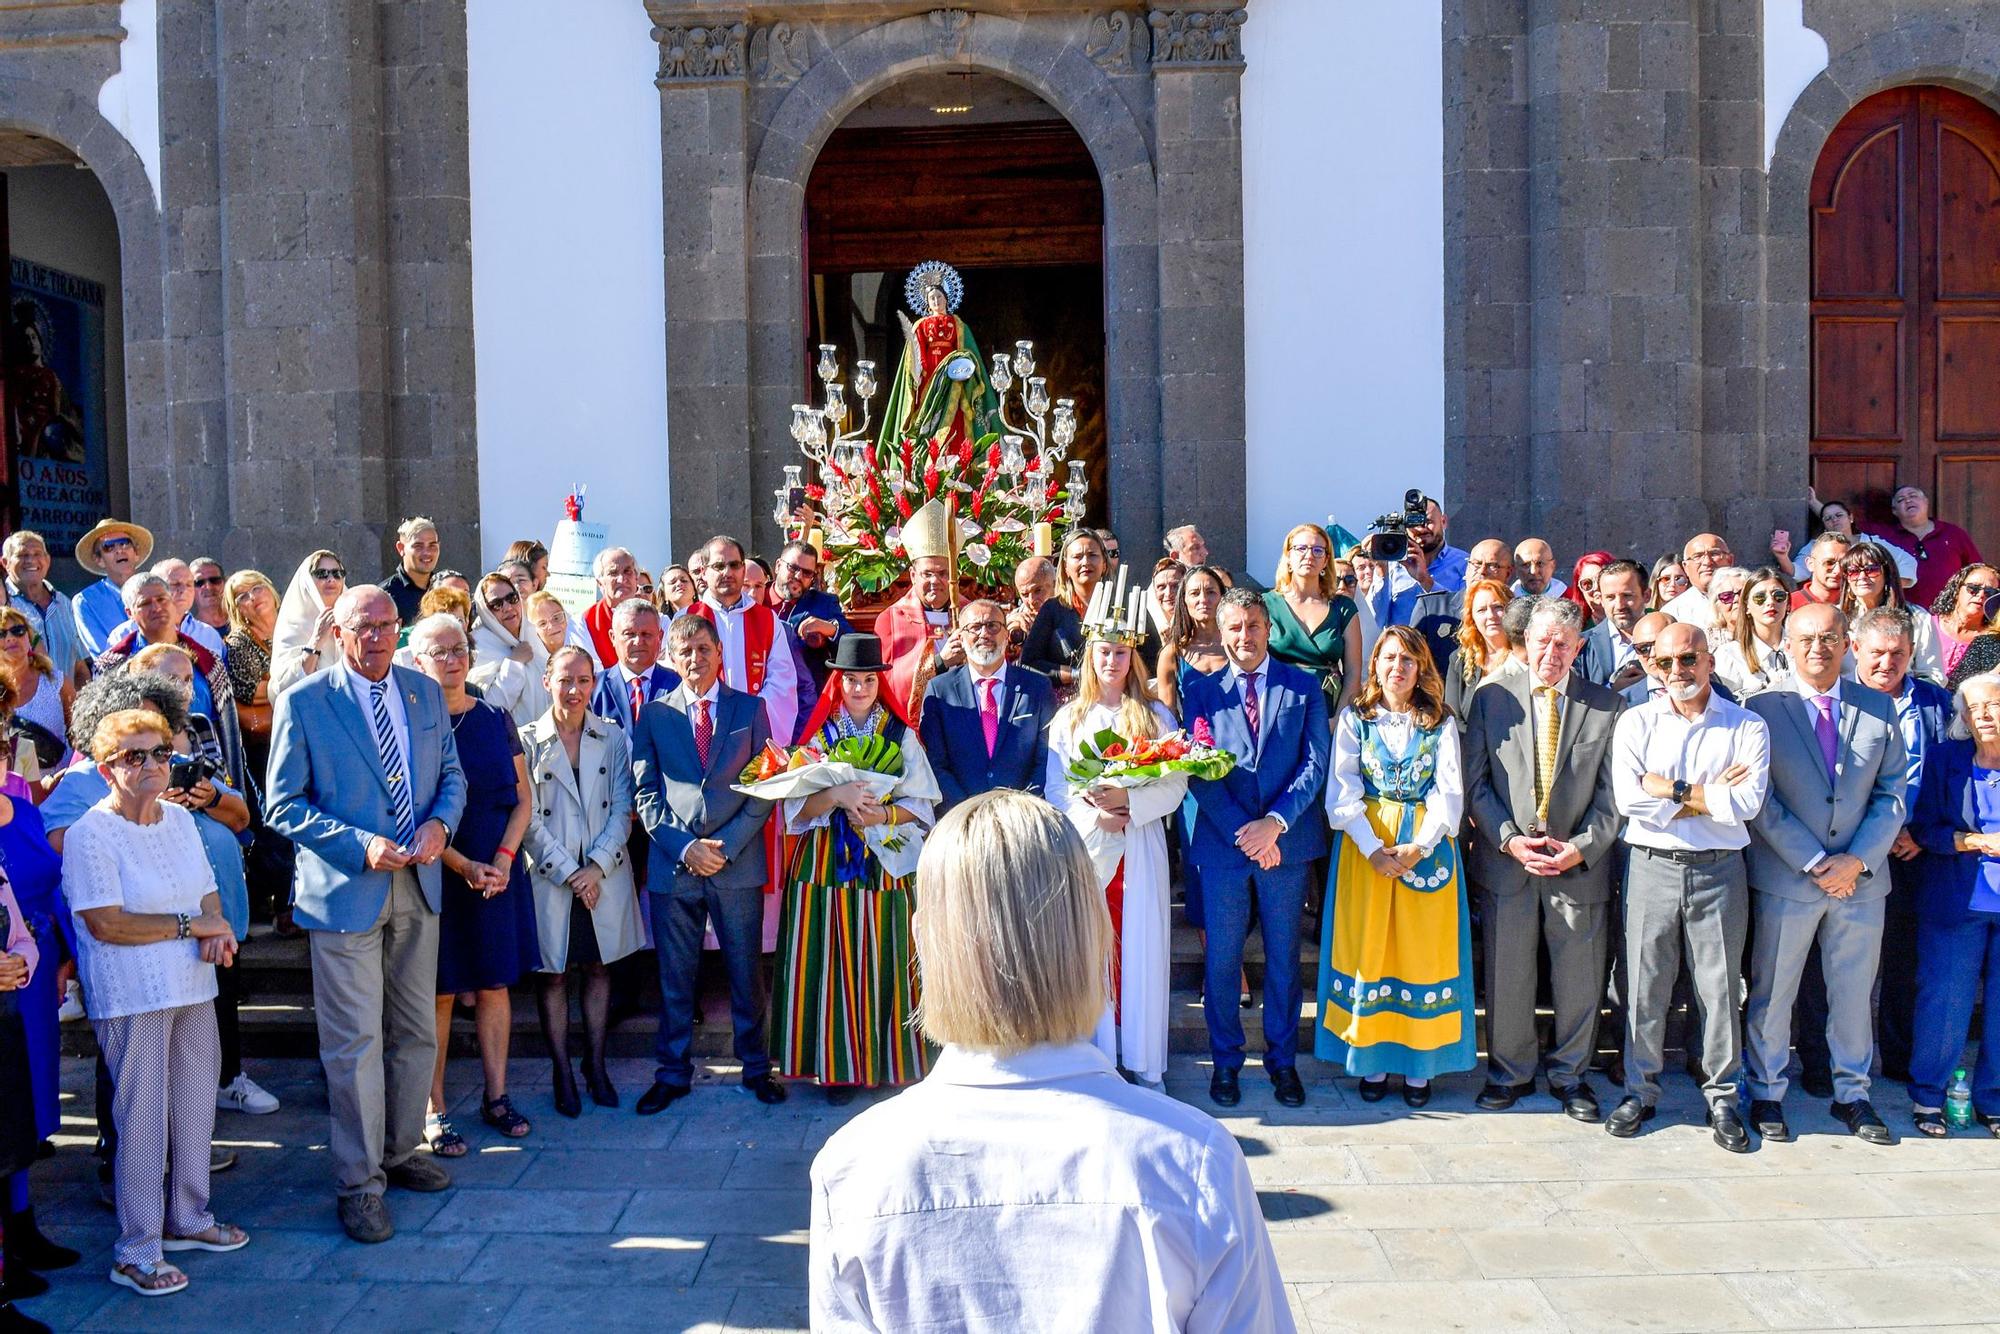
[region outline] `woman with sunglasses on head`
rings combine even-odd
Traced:
[[[333,605],[346,590],[347,572],[338,554],[324,549],[315,551],[300,564],[282,596],[272,641],[268,694],[272,698],[339,659],[333,619]]]
[[[1913,647],[1908,671],[1941,683],[1946,676],[1934,618],[1928,610],[1908,603],[1898,575],[1897,549],[1865,538],[1851,545],[1842,561],[1845,584],[1841,607],[1853,624],[1869,611],[1887,606],[1903,611],[1911,620]]]
[[[68,721],[75,690],[69,681],[60,678],[27,617],[16,607],[0,608],[0,666],[8,670],[15,692],[13,715],[17,722],[33,725],[25,730],[35,744],[42,769],[51,773],[67,764],[69,752],[67,743]]]
[[[1269,654],[1313,674],[1324,694],[1329,718],[1335,718],[1358,689],[1362,647],[1356,600],[1338,591],[1332,560],[1333,545],[1324,528],[1313,523],[1295,524],[1285,536],[1272,587],[1263,597],[1270,619]]]
[[[1789,667],[1783,648],[1785,623],[1792,593],[1783,575],[1776,568],[1764,567],[1751,574],[1743,584],[1733,624],[1725,631],[1719,626],[1713,651],[1713,673],[1741,699],[1769,685]]]
[[[540,636],[524,620],[524,599],[512,581],[496,571],[480,578],[473,600],[474,622],[472,633],[474,665],[467,678],[486,702],[509,714],[517,726],[524,726],[543,716],[552,701],[543,682],[548,656]]]
[[[1692,586],[1678,553],[1669,553],[1657,559],[1652,568],[1649,589],[1648,610],[1658,611]]]
[[[2000,588],[2000,571],[1986,564],[1972,564],[1956,572],[1944,585],[1930,608],[1938,637],[1941,665],[1947,678],[1964,675],[1957,670],[1975,639],[1994,630],[1987,602]]]

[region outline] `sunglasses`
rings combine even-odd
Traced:
[[[1354,588],[1358,586],[1358,579],[1356,575],[1349,574],[1338,577],[1337,584],[1342,588]]]
[[[1734,590],[1727,590],[1714,594],[1714,600],[1723,605],[1732,605],[1738,601],[1740,594]]]
[[[1701,662],[1702,654],[1694,650],[1674,655],[1664,655],[1653,658],[1654,668],[1663,674],[1669,671],[1676,665],[1689,670],[1693,669]]]
[[[134,772],[141,771],[151,764],[170,765],[175,753],[171,746],[163,744],[152,748],[131,748],[120,751],[111,756],[107,763]]]
[[[26,638],[32,635],[32,628],[25,624],[14,624],[0,628],[0,636],[9,639],[15,639]]]
[[[135,545],[132,538],[123,536],[111,536],[100,541],[98,549],[100,554],[114,550],[131,547]]]
[[[1749,601],[1757,605],[1767,605],[1788,602],[1790,597],[1781,590],[1762,590],[1750,596]]]
[[[487,600],[489,608],[496,608],[517,605],[521,602],[521,597],[518,591],[511,591],[497,597],[492,597]]]
[[[1882,567],[1879,562],[1870,561],[1843,565],[1844,572],[1851,577],[1857,577],[1882,573]]]
[[[312,579],[319,580],[346,579],[347,571],[342,567],[322,567],[312,571]]]
[[[1636,655],[1643,661],[1651,660],[1655,643],[1651,641],[1636,643],[1633,646]]]
[[[1973,584],[1968,582],[1960,587],[1962,592],[1969,593],[1978,598],[1983,599],[2000,592],[2000,587]]]
[[[193,586],[198,589],[208,588],[220,585],[225,582],[225,577],[221,575],[213,575],[196,578],[193,582]]]
[[[809,585],[816,582],[818,578],[818,571],[788,562],[780,562],[779,570],[788,573],[797,580]]]

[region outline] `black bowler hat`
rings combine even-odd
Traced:
[[[842,635],[838,640],[834,654],[827,664],[830,670],[848,673],[880,673],[889,669],[882,657],[880,639],[875,634],[855,632]]]

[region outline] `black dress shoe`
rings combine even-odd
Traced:
[[[1359,1082],[1358,1093],[1363,1102],[1376,1103],[1384,1099],[1388,1091],[1388,1081],[1386,1077],[1371,1079],[1364,1079]]]
[[[786,1089],[772,1076],[768,1074],[743,1080],[742,1086],[745,1091],[754,1095],[761,1104],[774,1105],[783,1103],[787,1097]]]
[[[1657,1109],[1643,1104],[1638,1097],[1627,1095],[1605,1121],[1605,1130],[1614,1137],[1629,1138],[1638,1135],[1643,1124],[1651,1121],[1657,1116]]]
[[[1210,1099],[1219,1106],[1233,1107],[1239,1104],[1241,1096],[1238,1070],[1217,1068],[1212,1074],[1209,1091]]]
[[[0,1282],[0,1300],[13,1301],[26,1301],[46,1294],[52,1286],[49,1280],[24,1267],[10,1267]]]
[[[657,1081],[640,1098],[636,1107],[637,1114],[644,1116],[654,1115],[664,1110],[679,1099],[688,1095],[692,1089],[686,1085],[675,1085]]]
[[[51,1334],[49,1326],[36,1320],[14,1306],[13,1301],[0,1296],[0,1334]]]
[[[1780,1102],[1769,1100],[1753,1100],[1749,1109],[1748,1119],[1751,1127],[1766,1141],[1782,1143],[1792,1142],[1794,1136],[1785,1118]]]
[[[825,1100],[829,1106],[845,1106],[851,1104],[855,1096],[855,1087],[851,1085],[825,1085],[823,1089]]]
[[[1830,1072],[1809,1070],[1802,1073],[1799,1083],[1802,1090],[1812,1098],[1832,1100],[1835,1093],[1835,1085]]]
[[[1833,1116],[1847,1127],[1853,1136],[1867,1143],[1886,1146],[1896,1143],[1896,1136],[1874,1110],[1869,1100],[1861,1099],[1851,1102],[1834,1102],[1829,1106]]]
[[[1274,1090],[1274,1098],[1281,1106],[1298,1107],[1305,1103],[1305,1093],[1302,1082],[1295,1068],[1285,1067],[1268,1071]]]
[[[1402,1099],[1412,1109],[1424,1107],[1430,1101],[1434,1084],[1430,1080],[1420,1085],[1413,1085],[1405,1081],[1402,1090]]]
[[[1586,1082],[1581,1082],[1565,1088],[1551,1088],[1551,1095],[1561,1104],[1566,1115],[1583,1123],[1597,1123],[1602,1115],[1598,1098],[1591,1086]]]
[[[586,1087],[594,1104],[606,1108],[617,1108],[620,1104],[619,1096],[609,1078],[608,1073],[601,1063],[594,1063],[586,1058],[582,1067]]]
[[[1752,1148],[1751,1138],[1736,1107],[1728,1102],[1719,1102],[1712,1105],[1709,1111],[1708,1121],[1717,1145],[1732,1153],[1749,1153]]]
[[[567,1058],[553,1063],[553,1099],[555,1110],[565,1118],[574,1119],[580,1116],[582,1108],[580,1096],[574,1073]]]
[[[1475,1099],[1476,1106],[1483,1110],[1496,1111],[1510,1109],[1523,1097],[1531,1093],[1535,1087],[1533,1081],[1518,1085],[1511,1085],[1494,1082],[1487,1083]]]
[[[80,1252],[57,1243],[42,1234],[36,1221],[34,1208],[30,1206],[21,1212],[5,1214],[5,1262],[8,1272],[13,1272],[18,1266],[37,1271],[52,1271],[64,1269],[77,1264],[81,1258]]]

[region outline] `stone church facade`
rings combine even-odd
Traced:
[[[1776,525],[1799,526],[1813,435],[1808,190],[1823,147],[1850,108],[1892,86],[1940,84],[2000,108],[2000,0],[1802,0],[1783,40],[1824,44],[1824,59],[1776,104],[1769,18],[1784,0],[1444,0],[1439,37],[1443,77],[1443,483],[1457,538],[1534,532],[1649,555],[1704,527],[1755,545]],[[468,96],[467,0],[50,0],[0,5],[0,126],[64,145],[104,186],[121,238],[126,420],[120,499],[173,550],[214,547],[227,561],[280,569],[316,545],[382,551],[399,515],[431,513],[453,551],[501,545],[516,533],[481,533]],[[1102,175],[1108,519],[1134,551],[1188,517],[1203,524],[1220,559],[1244,559],[1246,319],[1241,100],[1249,65],[1242,34],[1264,5],[981,0],[950,8],[895,0],[628,0],[657,51],[665,386],[672,530],[680,546],[717,529],[772,536],[767,498],[782,474],[789,405],[800,398],[805,299],[800,249],[806,179],[827,136],[870,97],[925,71],[977,70],[1031,89],[1073,125]],[[109,116],[106,91],[149,59],[157,119]],[[1285,52],[1331,80],[1369,54],[1325,42]],[[1306,475],[1335,466],[1309,439],[1286,457]]]

